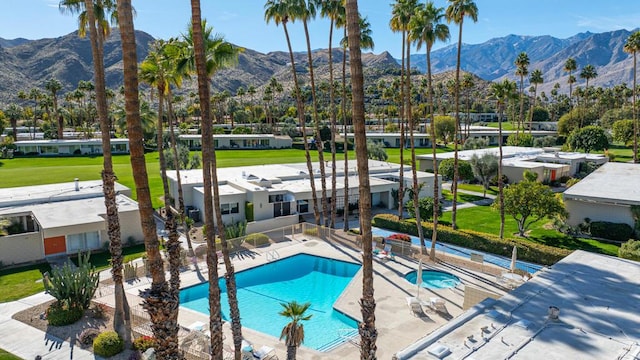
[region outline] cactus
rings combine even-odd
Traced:
[[[72,265],[68,262],[61,267],[54,268],[50,275],[47,271],[44,275],[43,283],[46,291],[60,302],[70,307],[78,307],[84,310],[88,309],[97,288],[99,281],[99,274],[89,262],[89,253],[83,254],[79,252],[78,259],[78,268],[72,268]]]
[[[137,278],[137,272],[138,266],[136,263],[135,267],[131,262],[124,264],[124,277],[125,281],[131,280]]]

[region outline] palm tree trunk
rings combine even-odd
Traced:
[[[136,46],[131,4],[131,0],[118,0],[117,6],[120,31],[123,53],[125,100],[125,107],[127,116],[127,126],[130,142],[130,156],[138,200],[141,222],[152,280],[151,288],[143,290],[140,294],[144,301],[143,306],[149,312],[158,346],[157,355],[161,358],[170,358],[181,359],[182,356],[177,344],[177,337],[178,323],[172,319],[177,319],[178,299],[171,296],[166,282],[156,229],[145,161],[143,143],[143,134],[140,117],[138,90],[137,61]]]
[[[320,171],[321,185],[322,223],[323,227],[328,225],[327,217],[328,211],[326,188],[326,175],[324,159],[324,145],[320,135],[320,121],[318,113],[317,101],[315,83],[315,79],[313,69],[314,69],[312,57],[309,33],[306,20],[303,20],[303,25],[305,33],[307,48],[307,53],[309,65],[309,72],[311,85],[311,89],[315,132],[316,146],[318,153],[318,159]]]
[[[633,141],[633,163],[639,163],[638,156],[638,124],[636,103],[637,97],[637,89],[636,85],[637,79],[637,72],[636,51],[633,51],[633,100],[632,104],[633,112],[633,134],[634,132]]]
[[[297,352],[297,347],[294,345],[288,345],[287,348],[287,360],[296,360]]]
[[[332,167],[331,182],[331,195],[330,228],[335,228],[337,188],[336,190],[337,183],[336,174],[337,167],[336,166],[336,135],[337,131],[334,87],[332,45],[334,22],[333,17],[330,22],[329,43],[329,75],[330,91],[329,95],[330,99],[330,116],[331,138],[330,142],[331,150]],[[345,154],[347,151],[346,146],[344,150]]]
[[[452,180],[452,193],[453,197],[452,206],[452,229],[457,229],[456,219],[457,211],[457,194],[459,174],[458,163],[459,162],[458,155],[458,147],[460,131],[459,101],[460,83],[461,52],[461,48],[463,21],[463,17],[461,17],[459,25],[459,31],[457,55],[456,77],[455,82],[455,120],[454,143],[454,172]]]
[[[402,30],[402,61],[401,72],[400,99],[401,97],[400,106],[400,150],[399,154],[400,158],[398,197],[398,216],[399,220],[403,220],[404,206],[404,194],[405,190],[404,185],[404,150],[405,136],[404,138],[405,130],[405,90],[405,60],[406,31]]]
[[[344,194],[343,229],[346,233],[349,229],[349,170],[348,165],[349,161],[348,150],[347,123],[347,117],[346,110],[347,112],[346,77],[346,47],[343,48],[342,71],[342,99],[341,104],[343,121],[344,139],[344,170],[345,175],[344,184]],[[347,35],[347,31],[345,25],[344,32],[345,38]]]
[[[431,248],[429,254],[432,261],[436,261],[436,252],[437,232],[439,213],[439,201],[440,197],[439,190],[439,184],[437,164],[437,148],[434,117],[433,93],[430,52],[431,52],[431,47],[428,43],[426,55],[427,65],[428,88],[430,124],[432,152],[433,170],[434,177],[433,184],[433,197],[434,201],[433,208],[433,227],[431,244]]]
[[[284,29],[288,47],[292,69],[296,99],[299,121],[302,127],[304,147],[311,190],[314,214],[316,224],[320,224],[320,215],[318,206],[318,202],[312,165],[308,142],[307,143],[306,124],[305,113],[304,106],[300,92],[295,63],[288,30],[285,22],[282,23]]]
[[[115,188],[115,176],[112,163],[110,138],[109,123],[107,105],[105,85],[104,60],[99,46],[95,15],[93,11],[92,0],[85,0],[85,5],[88,21],[94,66],[94,74],[96,89],[96,104],[102,136],[103,165],[102,178],[107,221],[107,232],[109,239],[109,249],[111,254],[112,276],[114,283],[114,294],[115,300],[113,324],[114,329],[127,345],[131,343],[131,325],[124,320],[130,318],[125,310],[125,297],[123,285],[123,267],[122,246]]]
[[[204,205],[207,245],[207,259],[209,282],[209,304],[212,358],[217,359],[222,358],[223,350],[222,327],[220,296],[220,289],[218,285],[217,255],[216,250],[214,215],[214,208],[212,192],[212,161],[213,139],[211,117],[209,80],[206,69],[206,63],[200,4],[200,0],[191,0],[192,21],[195,59],[198,83],[198,92],[200,100],[202,137],[203,171],[204,197]],[[239,355],[240,346],[236,346],[235,353],[237,359]],[[215,212],[219,213],[221,209],[217,208]]]
[[[371,220],[371,201],[364,115],[364,96],[362,64],[361,56],[359,18],[357,0],[346,0],[346,9],[352,85],[352,110],[355,133],[358,174],[360,183],[359,192],[360,229],[362,237],[363,265],[363,293],[360,301],[362,317],[362,322],[358,325],[361,339],[361,347],[360,358],[369,360],[376,359],[376,349],[377,331],[375,325],[375,304],[373,281]]]
[[[503,139],[502,136],[502,124],[503,120],[502,117],[503,113],[502,104],[501,106],[499,118],[499,156],[498,177],[499,199],[500,222],[499,237],[502,240],[504,236],[504,226],[505,222],[504,205],[503,189],[502,170],[503,153],[502,144]]]
[[[516,143],[518,143],[519,132],[520,126],[524,126],[524,90],[523,75],[521,75],[520,84],[520,105],[518,121],[516,128]]]

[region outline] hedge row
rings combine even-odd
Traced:
[[[512,252],[513,246],[516,245],[518,250],[518,259],[544,265],[552,265],[571,253],[572,251],[527,241],[522,239],[501,239],[497,236],[489,234],[465,230],[454,230],[448,226],[438,225],[438,241],[449,244],[494,254],[510,257]],[[373,226],[401,232],[417,236],[417,229],[415,220],[399,220],[397,216],[390,214],[378,214],[373,219]],[[430,239],[432,235],[433,224],[428,222],[422,222],[423,232],[426,239]]]
[[[616,223],[600,221],[592,221],[590,224],[590,232],[592,236],[607,239],[621,241],[626,241],[632,238],[634,232],[632,227],[625,223]]]

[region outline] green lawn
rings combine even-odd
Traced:
[[[13,301],[45,290],[42,282],[42,274],[47,271],[51,271],[48,264],[37,264],[18,268],[2,270],[0,272],[0,296],[0,303],[5,302]]]
[[[93,266],[99,271],[104,270],[110,267],[111,255],[109,251],[105,251],[103,252],[91,254],[89,261],[89,263]],[[126,263],[135,259],[140,258],[145,254],[145,249],[144,244],[140,244],[128,247],[122,248],[123,262]],[[72,260],[77,264],[77,257]]]
[[[502,125],[503,130],[514,130],[516,129],[513,123],[508,121],[504,121],[503,120]],[[499,123],[497,122],[488,122],[490,123],[486,123],[487,128],[488,127],[495,128],[497,129],[499,127]]]
[[[460,189],[482,193],[484,192],[484,189],[482,185],[478,184],[467,184],[459,183],[458,185],[458,189]],[[497,187],[491,187],[485,191],[489,195],[497,195],[498,193]]]
[[[480,196],[476,196],[459,192],[458,191],[457,198],[458,203],[463,202],[473,202],[481,200],[485,199],[484,198]],[[453,195],[451,191],[447,190],[442,190],[442,195],[444,196],[445,200],[451,201],[453,199]]]
[[[532,225],[528,234],[528,239],[532,241],[552,246],[573,250],[582,250],[610,255],[617,256],[619,247],[617,245],[589,239],[584,239],[572,237],[562,233],[545,225],[549,223],[549,220],[542,220]],[[460,229],[465,229],[497,235],[499,234],[500,217],[498,212],[487,206],[477,206],[471,208],[459,209],[457,215],[457,224]],[[518,231],[517,224],[513,218],[507,215],[505,219],[505,237],[513,237]],[[451,219],[451,212],[445,212],[440,218],[445,223],[450,225]]]
[[[0,360],[22,360],[22,359],[2,349],[0,349]]]

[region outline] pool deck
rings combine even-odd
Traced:
[[[450,263],[438,264],[429,261],[424,257],[423,269],[446,271],[461,278],[461,284],[452,289],[420,289],[420,299],[426,304],[431,297],[439,297],[445,301],[446,313],[433,311],[427,306],[423,306],[423,313],[416,317],[408,307],[406,297],[416,296],[417,287],[404,279],[405,274],[416,269],[420,255],[412,257],[395,256],[394,260],[383,261],[374,257],[374,282],[376,306],[376,327],[378,331],[377,354],[380,359],[390,359],[393,354],[434,331],[463,312],[465,287],[469,286],[502,296],[506,293],[506,289],[495,282],[495,273],[501,270],[485,265],[482,271],[469,270]],[[281,258],[303,253],[337,259],[361,264],[362,254],[353,242],[356,237],[337,231],[328,241],[304,235],[296,235],[291,241],[274,244],[268,247],[259,249],[232,258],[236,272],[267,263],[275,256]],[[358,272],[334,305],[336,309],[358,320],[361,319],[359,301],[362,291],[362,270]],[[359,357],[359,347],[350,342],[346,342],[327,352],[321,352],[302,346],[298,351],[298,357],[305,359],[355,359]],[[276,338],[244,327],[243,336],[257,348],[265,345],[275,348],[280,359],[286,358],[286,348],[283,342]],[[186,287],[208,281],[206,264],[199,262],[197,271],[194,266],[181,273],[181,287]],[[134,283],[128,283],[125,290],[130,304],[134,309],[141,310],[139,292],[150,284],[148,278],[142,278]],[[197,322],[208,323],[208,316],[182,307],[179,314],[179,323],[186,327]],[[226,344],[232,347],[230,326],[226,321],[223,327]],[[114,299],[110,294],[97,299],[111,305]],[[224,271],[224,266],[219,266],[219,271]]]

